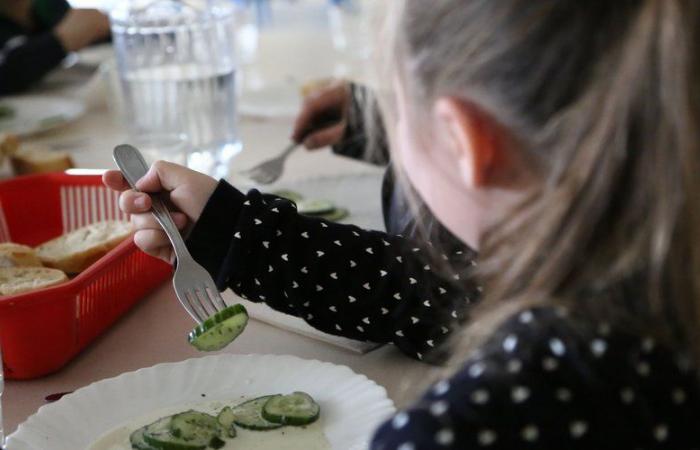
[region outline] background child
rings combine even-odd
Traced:
[[[394,161],[442,224],[480,253],[480,275],[486,283],[487,295],[453,349],[455,374],[435,384],[419,401],[378,429],[372,449],[565,448],[694,448],[700,446],[697,362],[700,355],[698,205],[700,162],[697,131],[698,109],[700,4],[683,0],[606,1],[552,0],[407,0],[393,3],[391,41],[387,58],[397,97],[385,102],[385,119],[393,139]],[[430,262],[422,266],[408,240],[298,217],[290,203],[253,192],[246,196],[227,185],[171,165],[158,163],[138,186],[146,191],[171,190],[174,204],[186,214],[178,222],[196,221],[189,246],[221,283],[294,314],[306,317],[311,324],[356,338],[385,339],[392,333],[401,346],[405,335],[432,348],[436,326],[466,298],[435,283]],[[138,245],[166,257],[168,243],[151,218],[141,214],[151,206],[146,196],[128,191],[121,198],[124,211],[136,214]],[[125,190],[122,178],[115,172],[106,175],[108,185]]]
[[[0,95],[20,92],[28,88],[60,64],[68,52],[77,51],[97,41],[108,38],[110,34],[109,18],[104,14],[95,9],[72,9],[65,0],[3,0],[0,4]]]

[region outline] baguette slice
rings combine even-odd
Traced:
[[[10,161],[16,175],[53,172],[60,172],[75,167],[71,157],[68,152],[55,151],[41,147],[24,147],[10,155]]]
[[[16,267],[12,268],[0,268],[0,295],[13,295],[44,288],[50,287],[68,280],[66,274],[59,270],[40,267]]]
[[[5,133],[0,133],[0,165],[4,164],[6,158],[16,153],[19,147],[19,142],[18,138],[14,135]]]
[[[129,222],[113,221],[106,221],[92,224],[51,240],[37,247],[37,254],[45,266],[59,269],[69,274],[76,274],[81,272],[123,241],[133,232]]]
[[[0,243],[0,268],[21,267],[41,267],[43,266],[34,249],[24,245],[13,243]]]

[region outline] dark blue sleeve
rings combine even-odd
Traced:
[[[70,4],[65,0],[33,0],[33,12],[36,20],[44,30],[52,28],[60,22],[71,8]]]
[[[21,92],[40,80],[49,72],[58,66],[66,55],[64,48],[52,32],[47,32],[36,36],[17,36],[8,40],[0,50],[0,95],[4,95]]]
[[[380,166],[387,166],[390,161],[388,142],[384,125],[378,106],[371,98],[371,93],[368,88],[351,82],[350,87],[351,102],[349,109],[347,126],[342,141],[332,146],[332,150],[335,154]],[[366,122],[367,111],[371,111],[371,118],[375,125],[372,131],[375,144],[370,148],[369,131]]]
[[[463,290],[441,276],[438,268],[427,262],[427,248],[402,237],[300,215],[291,201],[253,191],[245,195],[226,183],[221,181],[188,239],[188,246],[196,260],[210,271],[221,289],[229,287],[244,298],[265,303],[279,311],[302,318],[316,328],[325,332],[355,339],[384,343],[393,342],[406,353],[419,359],[438,360],[443,356],[441,344],[446,341],[458,322],[465,319],[469,305],[479,297],[477,287],[465,279]],[[472,255],[463,254],[456,257],[467,258]]]

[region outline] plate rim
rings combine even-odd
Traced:
[[[0,132],[13,134],[19,137],[29,137],[50,131],[67,125],[74,122],[84,116],[87,111],[87,104],[82,100],[66,96],[56,95],[51,94],[47,95],[36,93],[32,94],[7,96],[0,98],[0,103],[6,102],[10,103],[16,101],[44,101],[59,102],[70,105],[75,108],[75,112],[62,120],[53,123],[47,126],[39,126],[39,120],[33,123],[37,126],[18,131],[10,129],[6,130]]]
[[[161,370],[167,367],[183,366],[202,360],[212,360],[234,358],[256,358],[291,359],[299,362],[333,368],[337,368],[347,371],[354,377],[359,377],[363,383],[369,383],[373,389],[378,389],[386,403],[387,418],[397,411],[395,403],[389,396],[385,387],[361,373],[355,371],[346,365],[324,361],[314,358],[310,359],[288,354],[270,354],[256,353],[234,354],[225,353],[191,358],[179,361],[164,362],[121,373],[112,377],[97,380],[79,388],[55,402],[43,405],[34,413],[21,422],[13,432],[7,436],[6,443],[16,438],[21,443],[26,443],[22,435],[26,429],[28,434],[35,426],[35,422],[41,420],[42,414],[51,414],[53,410],[59,408],[65,402],[83,396],[88,392],[99,388],[100,384],[115,383],[124,377],[135,376],[142,372],[153,370]],[[115,423],[114,428],[120,427],[120,423]]]

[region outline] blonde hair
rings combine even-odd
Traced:
[[[649,332],[700,361],[700,162],[699,110],[700,2],[693,0],[406,0],[395,3],[384,39],[389,41],[384,59],[392,76],[398,78],[410,103],[410,120],[426,146],[430,139],[424,115],[439,96],[454,96],[476,104],[515,137],[517,149],[537,171],[542,180],[519,207],[483,237],[478,272],[486,287],[485,299],[454,352],[458,363],[506,317],[532,304],[576,304],[575,310],[592,317],[602,317]],[[380,97],[390,125],[394,100],[385,93]]]

